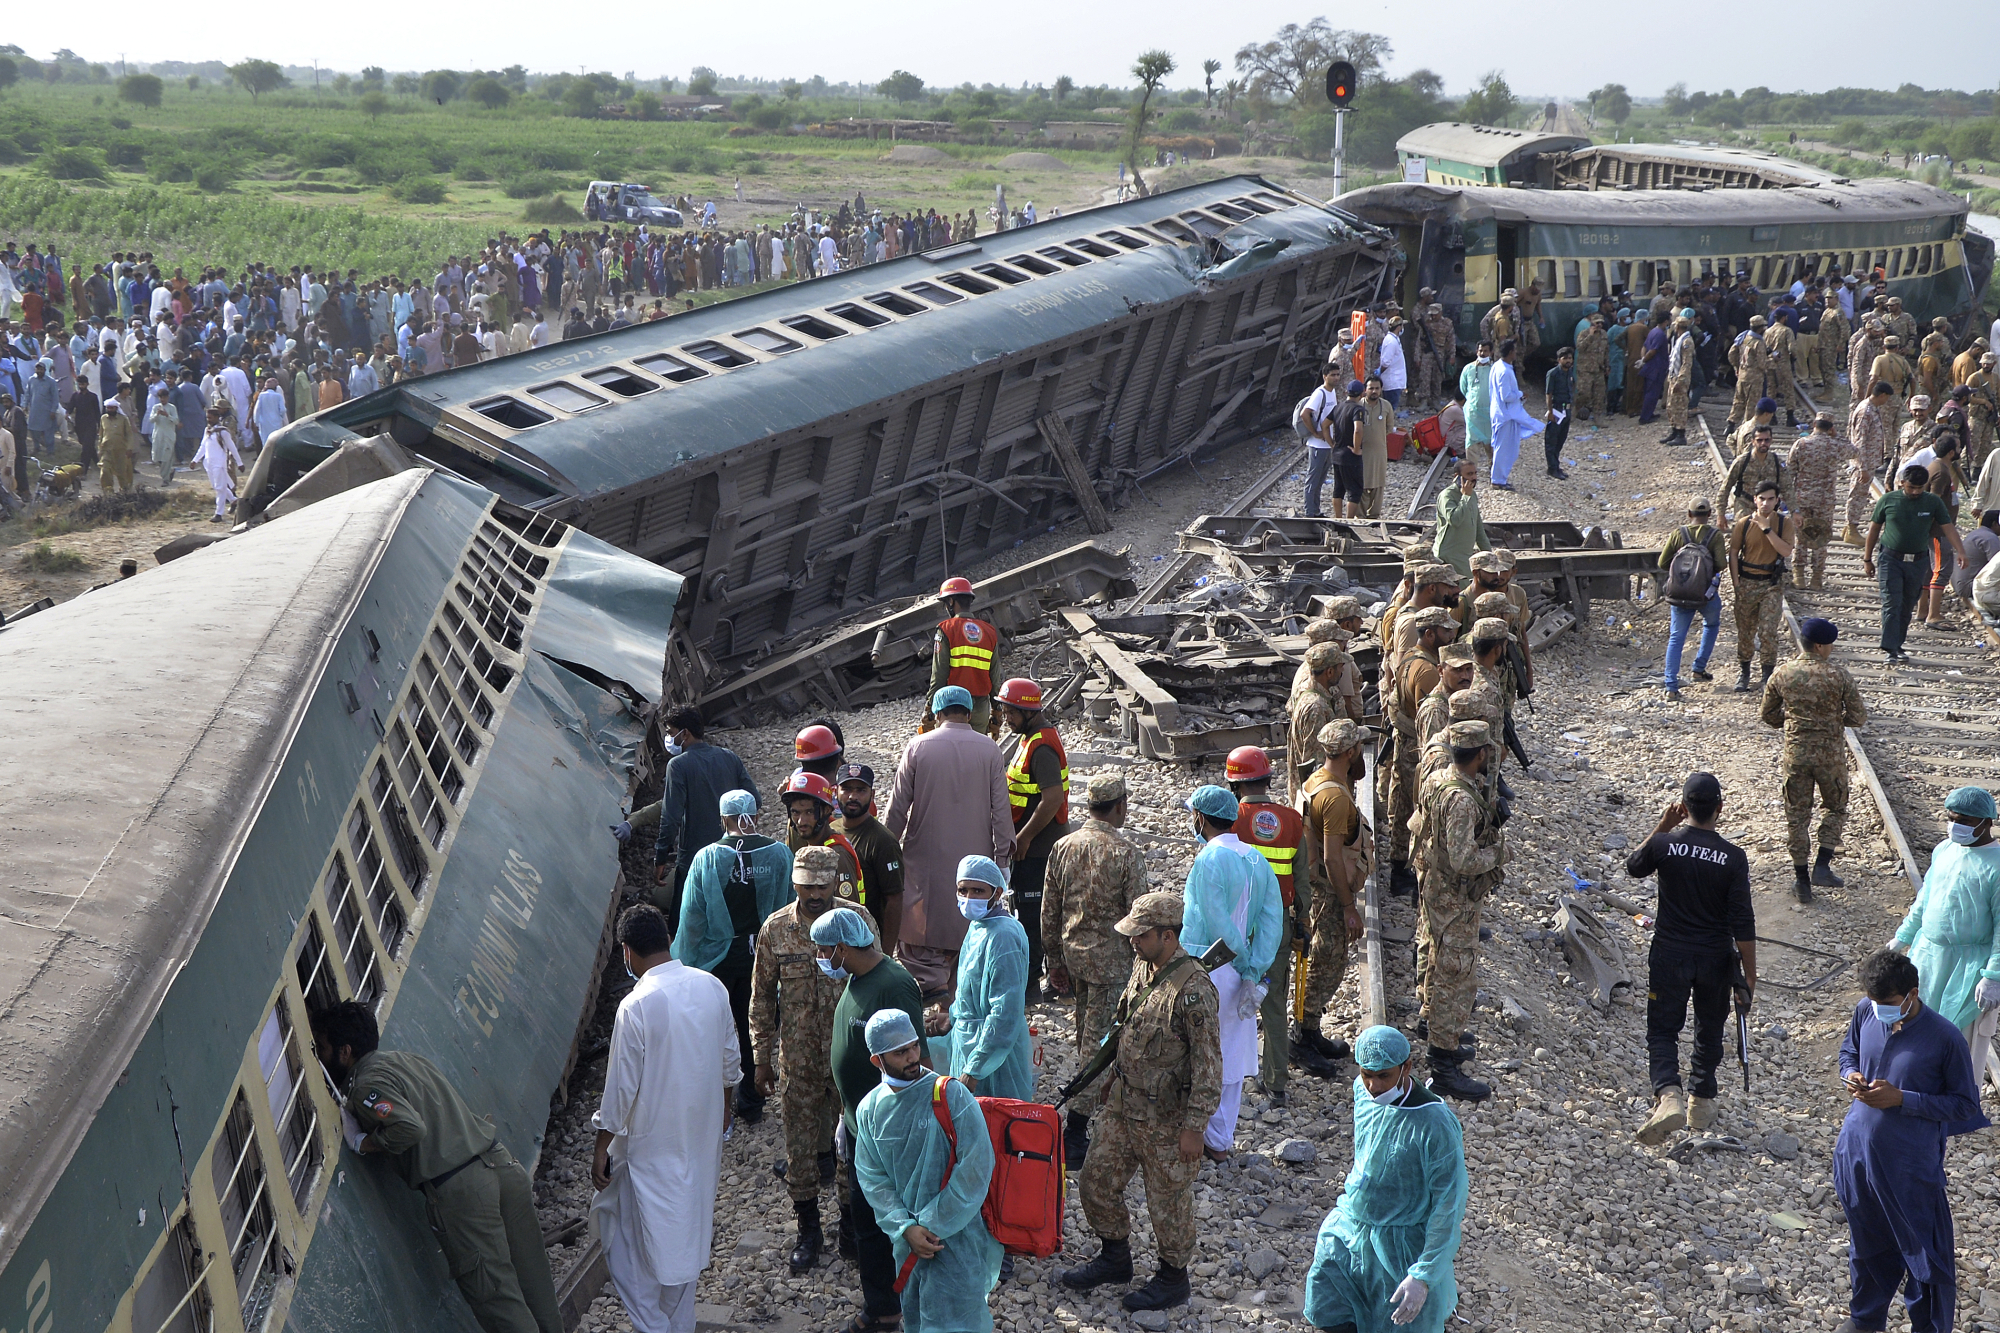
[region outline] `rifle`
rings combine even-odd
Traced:
[[[1747,1017],[1750,1000],[1750,994],[1739,954],[1734,958],[1735,974],[1732,985],[1732,996],[1736,1027],[1737,1057],[1742,1070],[1744,1091],[1750,1091],[1749,1057],[1747,1038]]]
[[[1129,1007],[1121,1005],[1120,1012],[1103,1039],[1097,1052],[1079,1074],[1062,1089],[1055,1104],[1059,1109],[1077,1095],[1116,1061],[1125,1022],[1144,1002],[1185,960],[1197,963],[1207,972],[1213,972],[1233,961],[1236,955],[1226,943],[1218,939],[1196,960],[1184,954],[1164,965],[1145,988],[1138,993]]]
[[[1508,711],[1503,718],[1503,738],[1507,748],[1516,756],[1524,771],[1532,766],[1530,761],[1518,736],[1512,712]]]

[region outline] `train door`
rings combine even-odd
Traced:
[[[1526,253],[1526,226],[1501,224],[1496,227],[1498,285],[1502,291],[1510,287],[1518,289],[1524,285],[1520,275],[1520,264]]]
[[[1465,302],[1465,245],[1462,226],[1455,218],[1429,217],[1424,220],[1412,268],[1416,277],[1408,295],[1413,299],[1417,288],[1428,287],[1434,292],[1434,300],[1454,315]]]

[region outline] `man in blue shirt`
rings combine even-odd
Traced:
[[[761,795],[740,756],[705,741],[705,722],[694,705],[681,705],[667,712],[662,728],[671,755],[666,774],[666,788],[658,807],[658,830],[655,848],[655,885],[664,887],[669,881],[669,861],[673,861],[671,893],[664,893],[656,886],[655,901],[677,931],[681,895],[696,851],[724,837],[719,805],[723,794],[735,790],[749,791],[761,807]],[[633,823],[640,823],[648,811],[635,812]]]

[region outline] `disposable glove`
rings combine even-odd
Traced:
[[[1391,1318],[1395,1325],[1405,1325],[1414,1321],[1421,1311],[1428,1297],[1428,1287],[1424,1282],[1413,1277],[1406,1277],[1393,1293],[1392,1300],[1396,1303]]]
[[[348,1147],[358,1155],[361,1151],[365,1133],[350,1113],[343,1106],[340,1113],[342,1136]]]
[[[1264,998],[1268,993],[1268,985],[1261,982],[1253,986],[1241,986],[1238,991],[1236,1007],[1236,1016],[1239,1021],[1254,1021]]]
[[[1892,937],[1885,945],[1884,948],[1898,954],[1905,954],[1909,951],[1907,945]]]
[[[622,845],[628,843],[632,836],[633,830],[629,819],[609,827],[613,835]]]
[[[2000,1008],[2000,980],[1989,978],[1982,978],[1976,988],[1975,997],[1980,1010],[1985,1011]]]

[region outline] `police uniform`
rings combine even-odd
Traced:
[[[1222,1073],[1217,991],[1205,971],[1178,946],[1158,971],[1136,957],[1118,1007],[1123,1029],[1116,1059],[1107,1075],[1091,1148],[1077,1182],[1085,1218],[1093,1233],[1107,1241],[1126,1241],[1131,1230],[1124,1192],[1134,1173],[1142,1175],[1161,1266],[1185,1270],[1193,1254],[1197,1236],[1191,1188],[1204,1162],[1200,1154],[1191,1162],[1180,1159],[1179,1138],[1185,1130],[1200,1135],[1220,1104]],[[1120,933],[1181,925],[1183,908],[1179,893],[1156,891],[1142,896],[1119,926]],[[1157,988],[1151,983],[1169,968],[1174,969]]]
[[[444,1252],[449,1270],[486,1333],[564,1333],[528,1173],[499,1141],[492,1118],[475,1115],[433,1062],[417,1053],[377,1049],[360,1057],[349,1075],[345,1104],[348,1112],[406,1183],[425,1194],[427,1219]]]
[[[1789,848],[1795,868],[1807,865],[1813,794],[1817,787],[1824,812],[1817,835],[1824,859],[1838,850],[1848,808],[1849,780],[1844,728],[1866,726],[1867,712],[1854,681],[1844,668],[1801,648],[1799,655],[1781,665],[1765,685],[1760,716],[1766,726],[1784,728],[1784,741],[1781,765]]]
[[[1111,1024],[1119,995],[1131,973],[1134,953],[1128,940],[1112,928],[1147,890],[1148,877],[1142,850],[1110,824],[1093,817],[1057,842],[1047,861],[1041,919],[1042,948],[1052,968],[1060,965],[1068,974],[1073,994],[1078,1052],[1085,1061],[1095,1054]],[[1087,792],[1093,805],[1109,804],[1127,796],[1124,780],[1114,775],[1092,778]]]
[[[1304,854],[1305,820],[1294,808],[1267,799],[1241,798],[1238,817],[1230,830],[1248,847],[1264,856],[1277,878],[1283,907],[1278,951],[1267,974],[1269,988],[1259,1010],[1262,1023],[1259,1076],[1267,1092],[1283,1092],[1288,1082],[1289,1022],[1292,959],[1295,922],[1310,916],[1311,897]]]
[[[1469,1024],[1475,996],[1480,907],[1486,896],[1503,878],[1508,849],[1504,832],[1496,823],[1492,796],[1452,768],[1439,773],[1426,785],[1423,801],[1428,840],[1425,852],[1426,876],[1420,914],[1420,930],[1429,964],[1419,995],[1432,1043],[1430,1055],[1434,1073],[1455,1073],[1458,1059],[1455,1037]],[[1455,722],[1446,733],[1449,744],[1463,748],[1492,745],[1489,728],[1480,721]],[[1454,1043],[1449,1051],[1436,1045],[1439,1041]]]

